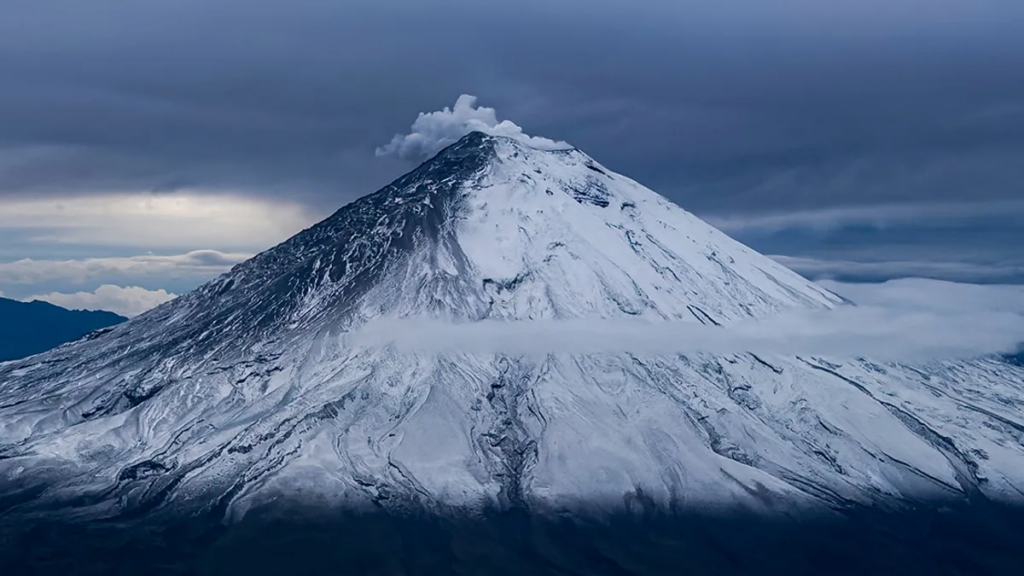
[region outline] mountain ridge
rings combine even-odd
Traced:
[[[0,297],[0,362],[19,359],[46,351],[53,348],[81,338],[91,332],[109,327],[128,320],[112,312],[102,311],[71,310],[49,303],[37,300],[23,302]]]

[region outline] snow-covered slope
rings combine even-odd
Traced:
[[[758,510],[960,498],[1021,499],[1024,488],[1024,368],[993,359],[920,365],[738,355],[584,355],[420,354],[346,344],[341,336],[374,319],[420,317],[453,321],[599,319],[672,320],[716,325],[791,309],[825,309],[847,304],[843,300],[740,244],[655,193],[605,168],[578,150],[537,151],[515,140],[472,133],[406,176],[198,289],[125,324],[24,361],[0,364],[0,488],[22,513],[59,507],[84,515],[128,515],[164,510],[206,508],[232,518],[252,503],[281,497],[359,506],[618,508],[640,502],[676,508],[718,503]]]

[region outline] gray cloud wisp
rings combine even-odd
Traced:
[[[162,275],[195,277],[206,280],[253,256],[247,253],[224,253],[213,250],[196,250],[185,254],[173,255],[144,255],[124,257],[91,258],[79,260],[45,260],[23,259],[11,262],[0,262],[0,282],[10,284],[30,284],[58,280],[80,283],[97,278],[107,278],[129,276],[158,276]]]

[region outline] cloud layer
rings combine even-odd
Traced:
[[[804,230],[831,231],[853,226],[876,228],[892,228],[925,222],[933,226],[945,223],[955,223],[973,219],[997,217],[1011,215],[1016,218],[1024,219],[1024,202],[1016,201],[973,203],[964,201],[957,203],[928,203],[861,206],[843,206],[826,209],[779,212],[763,212],[751,214],[739,213],[705,216],[706,221],[727,233],[762,232],[777,232],[797,229]]]
[[[155,291],[135,286],[124,287],[106,284],[91,292],[61,293],[57,292],[32,296],[25,301],[39,300],[51,303],[68,309],[93,310],[104,310],[116,313],[130,318],[135,316],[177,297],[177,295],[161,289]]]
[[[600,0],[588,3],[585,17],[574,3],[525,0],[514,4],[468,0],[249,3],[240,11],[236,0],[110,0],[119,17],[113,19],[74,0],[0,3],[0,78],[0,194],[63,194],[175,189],[240,190],[267,198],[290,194],[327,208],[377,188],[401,172],[397,164],[371,161],[375,147],[405,126],[417,111],[438,106],[463,91],[477,95],[535,133],[555,135],[589,151],[605,164],[703,212],[737,205],[744,210],[940,199],[1007,199],[1019,196],[1024,129],[1023,41],[1018,29],[1024,5],[1012,2],[897,0],[829,3],[827,10],[809,0],[712,2],[696,3],[644,0],[636,5]],[[403,141],[407,153],[424,152],[418,144]]]
[[[817,282],[822,286],[861,305],[908,311],[925,311],[956,314],[989,313],[1003,313],[1024,314],[1024,285],[980,285],[919,278],[906,278],[877,283],[848,283],[825,280]]]
[[[858,260],[838,258],[824,258],[782,255],[769,255],[772,259],[806,277],[816,280],[854,280],[872,282],[904,278],[925,278],[970,283],[989,283],[1024,282],[1024,261],[1002,260],[994,262],[979,262],[944,260],[940,247],[927,255],[932,259],[898,260]]]
[[[548,150],[570,148],[569,144],[540,137],[536,137],[525,134],[520,126],[508,120],[498,121],[495,108],[476,106],[477,96],[462,94],[457,100],[453,108],[446,107],[439,111],[420,113],[411,128],[410,134],[397,135],[386,145],[376,149],[377,156],[395,155],[407,159],[422,159],[432,156],[471,132],[478,131],[493,135],[514,138],[536,148]]]
[[[812,279],[830,278],[848,281],[879,281],[887,279],[918,276],[962,282],[998,283],[1024,283],[1024,255],[1017,247],[1024,243],[1024,202],[967,202],[957,203],[925,202],[913,205],[847,206],[823,210],[777,211],[754,214],[733,213],[704,216],[710,222],[738,240],[765,254],[772,254],[778,261]]]
[[[30,198],[0,196],[0,229],[12,234],[11,242],[30,245],[86,244],[96,246],[129,246],[135,248],[189,249],[197,246],[214,246],[220,249],[237,248],[263,248],[281,241],[314,222],[318,216],[294,202],[256,198],[237,194],[216,194],[178,191],[165,193],[107,194],[83,196],[41,196]]]
[[[708,326],[694,322],[609,320],[598,320],[450,323],[425,319],[379,320],[343,337],[346,345],[375,347],[392,346],[404,353],[452,352],[528,354],[569,353],[579,354],[596,353],[671,354],[703,353],[724,354],[746,353],[869,358],[894,361],[937,360],[1015,351],[1024,338],[1024,290],[980,287],[920,280],[913,282],[856,287],[847,291],[869,304],[826,311],[790,311],[766,318],[732,323],[724,327]],[[975,295],[967,305],[961,297],[968,292]],[[833,284],[842,293],[845,286]]]
[[[463,91],[473,94],[534,134],[558,136],[697,213],[731,215],[737,232],[806,225],[785,218],[753,223],[751,214],[819,211],[838,206],[913,206],[891,228],[932,217],[927,205],[1019,201],[1024,173],[1024,37],[1019,32],[1024,3],[917,0],[684,2],[660,0],[588,2],[584,13],[574,3],[527,0],[515,3],[439,0],[249,2],[240,10],[238,0],[104,1],[118,18],[79,0],[0,3],[0,201],[0,216],[0,261],[115,255],[113,250],[69,252],[83,244],[124,247],[116,255],[214,248],[225,252],[258,251],[360,195],[374,191],[411,167],[399,155],[418,158],[466,127],[454,113],[426,115],[422,126],[381,149],[393,155],[375,160],[375,148],[406,128],[419,111],[439,109]],[[131,195],[155,192],[162,196],[187,196],[221,206],[220,217],[198,218],[128,214],[97,217],[95,210]],[[949,242],[934,249],[933,261],[954,245],[975,243],[977,230],[1021,230],[1020,220],[996,224],[972,218],[973,229],[955,235],[939,230],[918,231],[918,243]],[[759,251],[829,260],[868,261],[848,254],[810,254],[803,246],[829,247],[847,237],[838,235],[815,242],[796,239],[789,246],[741,237]],[[875,250],[877,260],[914,261],[888,244],[862,233],[857,241]],[[484,126],[498,126],[498,117],[471,103],[464,107]],[[288,218],[289,205],[306,207],[315,217]],[[39,202],[59,197],[63,214]],[[225,194],[253,202],[221,202]],[[993,240],[1012,247],[1019,237]],[[243,211],[261,203],[267,210]]]
[[[173,276],[183,276],[206,280],[228,270],[232,266],[249,258],[252,254],[242,253],[225,253],[213,250],[199,250],[177,255],[145,255],[126,257],[91,258],[76,260],[42,260],[26,259],[0,263],[0,284],[34,284],[52,281],[63,281],[73,283],[82,283],[99,278]]]

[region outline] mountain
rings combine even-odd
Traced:
[[[22,302],[0,297],[0,362],[17,359],[36,354],[77,339],[91,332],[109,327],[123,322],[128,319],[110,312],[100,311],[68,310],[43,301]]]
[[[931,503],[1020,502],[1024,493],[1024,369],[996,358],[910,364],[812,357],[714,355],[406,353],[387,346],[353,345],[343,336],[376,321],[405,317],[462,323],[542,320],[675,321],[717,325],[794,310],[826,310],[851,304],[726,236],[656,193],[608,169],[577,149],[541,151],[509,138],[472,133],[403,177],[201,287],[91,339],[81,340],[33,358],[0,365],[0,471],[9,514],[123,519],[199,513],[229,523],[272,503],[288,502],[322,509],[424,511],[439,515],[502,510],[594,517],[638,510],[678,512],[720,508],[758,514],[843,516],[853,510],[894,510]]]

